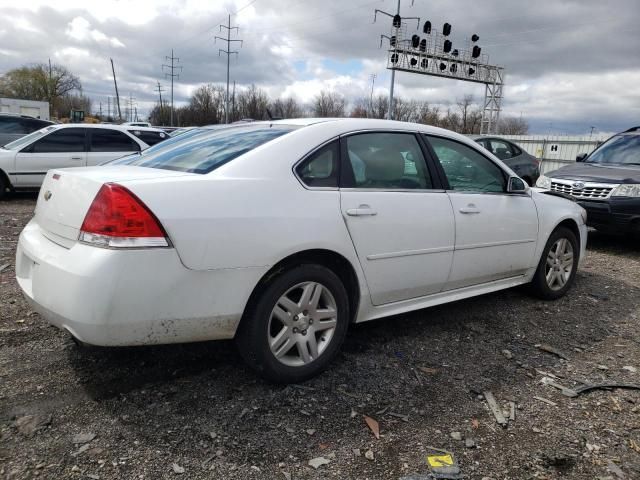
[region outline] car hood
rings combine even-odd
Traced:
[[[640,183],[640,166],[604,165],[589,163],[576,163],[545,174],[546,177],[559,179],[578,180],[594,182],[623,184],[626,183]]]

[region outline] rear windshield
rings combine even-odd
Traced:
[[[159,144],[155,153],[150,148],[146,154],[125,157],[109,164],[122,164],[164,169],[203,174],[208,173],[222,165],[274,139],[293,131],[298,126],[284,125],[263,125],[256,125],[232,127],[208,131],[208,133],[189,135],[190,131]],[[172,145],[166,145],[173,141]]]
[[[586,159],[586,163],[615,164],[640,165],[640,135],[616,135],[608,140],[596,150]]]

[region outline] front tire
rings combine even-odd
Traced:
[[[8,194],[8,191],[10,187],[7,183],[5,179],[2,171],[0,171],[0,200],[2,200],[6,198]]]
[[[349,320],[349,307],[347,293],[343,283],[335,273],[323,266],[314,264],[303,264],[285,271],[270,281],[245,314],[236,336],[236,341],[240,353],[250,367],[267,379],[276,383],[295,383],[304,381],[324,371],[336,356],[346,336]]]
[[[579,256],[579,243],[574,233],[566,227],[558,227],[551,234],[545,246],[537,269],[531,284],[531,290],[534,295],[544,300],[554,300],[565,295],[573,284],[577,271]]]

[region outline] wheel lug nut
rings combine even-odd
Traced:
[[[308,321],[309,325],[313,324],[313,319],[309,319],[309,323]]]
[[[293,333],[298,333],[298,329],[294,327],[293,329]]]
[[[302,333],[302,335],[306,335],[307,331],[305,330],[303,330]]]

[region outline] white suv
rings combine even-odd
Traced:
[[[36,189],[40,187],[47,171],[53,168],[78,167],[95,165],[146,149],[151,145],[169,137],[163,130],[151,128],[97,124],[66,124],[48,126],[0,147],[0,199],[4,196],[8,190],[21,189]]]

